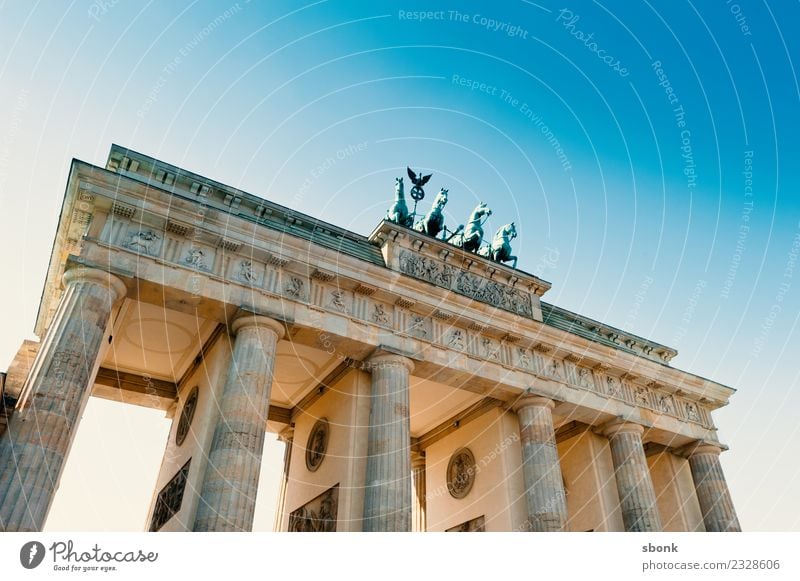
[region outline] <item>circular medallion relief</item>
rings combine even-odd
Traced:
[[[180,414],[180,418],[176,432],[176,445],[179,446],[184,442],[190,428],[197,404],[199,390],[197,385],[191,391],[186,399]]]
[[[474,483],[476,471],[476,465],[473,453],[467,448],[457,449],[450,459],[447,469],[447,487],[450,494],[453,498],[460,499],[466,497],[470,491]]]
[[[327,419],[323,418],[315,423],[309,435],[306,447],[306,465],[309,471],[313,472],[317,470],[324,459],[328,443],[329,435],[329,425]]]

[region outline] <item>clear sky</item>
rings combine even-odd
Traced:
[[[408,166],[434,174],[430,189],[449,187],[448,223],[462,223],[478,200],[491,204],[490,231],[513,219],[521,236],[513,243],[521,267],[554,283],[545,300],[679,349],[674,365],[738,388],[729,407],[714,414],[723,440],[732,447],[722,460],[744,528],[751,530],[800,530],[800,465],[796,460],[800,395],[795,358],[798,351],[800,216],[797,128],[800,124],[800,92],[796,71],[798,40],[789,24],[800,21],[800,4],[774,1],[654,2],[453,2],[149,2],[79,0],[0,3],[0,246],[2,330],[0,366],[4,366],[32,328],[71,158],[103,165],[112,141],[361,233],[369,233],[390,203],[394,180]],[[93,401],[75,448],[96,464],[98,452],[110,469],[78,487],[67,481],[83,474],[73,459],[57,502],[68,508],[77,488],[110,490],[118,495],[92,497],[99,508],[88,529],[140,528],[150,499],[135,496],[118,466],[140,457],[142,478],[155,479],[166,423],[149,412]],[[120,525],[112,507],[129,498],[133,515]],[[97,426],[110,450],[87,451]],[[269,530],[267,493],[262,490],[260,524]],[[138,435],[145,430],[162,433],[148,447]]]

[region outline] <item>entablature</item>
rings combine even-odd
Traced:
[[[517,315],[498,311],[489,319],[470,317],[466,310],[446,312],[441,309],[442,296],[420,281],[402,279],[403,284],[395,284],[397,275],[385,269],[377,270],[370,276],[354,269],[355,265],[339,264],[339,274],[320,268],[319,263],[305,264],[284,252],[284,263],[254,265],[252,260],[230,255],[227,270],[210,271],[184,261],[179,266],[190,271],[198,289],[205,287],[204,277],[242,288],[238,296],[257,294],[280,299],[282,312],[291,311],[290,302],[319,313],[317,324],[336,318],[376,328],[375,338],[386,334],[412,340],[418,352],[433,348],[474,360],[482,366],[489,364],[577,388],[708,427],[712,426],[709,410],[723,404],[683,383],[676,383],[660,374],[653,380],[654,371],[662,371],[658,365],[590,342],[533,321],[520,328]],[[91,239],[86,244],[99,247],[99,254],[107,256],[119,266],[140,274],[151,260],[158,266],[174,269],[176,265],[162,258],[148,255],[140,248]],[[683,376],[682,372],[667,367],[668,373]],[[250,265],[246,272],[241,269],[246,262]],[[177,281],[187,278],[185,274],[173,279]],[[188,284],[168,281],[163,284]]]
[[[310,308],[324,315],[358,323],[414,342],[420,350],[433,348],[462,355],[483,365],[497,366],[543,380],[592,392],[596,395],[709,428],[713,427],[710,411],[725,404],[733,390],[631,352],[543,322],[539,298],[550,284],[526,273],[466,253],[434,239],[387,222],[381,224],[370,239],[378,253],[384,252],[386,266],[363,260],[360,256],[317,245],[315,241],[256,223],[252,219],[194,201],[76,161],[61,226],[54,255],[62,272],[68,254],[83,255],[83,245],[91,245],[95,254],[102,251],[123,270],[138,272],[151,262],[176,272],[173,280],[209,278],[241,289],[239,296],[253,292]],[[508,289],[506,296],[530,300],[531,310],[523,312],[472,296],[456,283],[465,274],[480,281],[468,288]],[[409,272],[408,261],[421,254],[428,264],[450,267],[444,282],[425,278],[436,269]]]

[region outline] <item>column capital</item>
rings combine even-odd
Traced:
[[[62,280],[67,287],[80,282],[87,282],[101,285],[112,291],[114,297],[112,302],[116,302],[127,295],[127,288],[121,279],[110,273],[102,270],[88,267],[75,267],[65,271]]]
[[[552,399],[526,391],[512,403],[512,409],[516,412],[527,407],[545,407],[551,410],[555,407],[555,403]]]
[[[413,371],[415,367],[413,360],[407,357],[397,354],[391,353],[384,351],[379,351],[364,361],[364,369],[368,371],[372,371],[377,368],[402,366],[406,368],[410,374]]]
[[[416,451],[417,450],[412,450],[410,454],[411,458],[411,465],[412,469],[425,469],[425,457],[424,453]]]
[[[287,444],[293,440],[294,440],[294,426],[287,426],[281,430],[278,434],[278,439],[282,442]]]
[[[274,332],[279,340],[284,337],[285,331],[284,325],[273,319],[265,316],[248,313],[244,313],[235,318],[230,327],[231,331],[234,335],[239,333],[240,330],[253,327],[269,329]]]
[[[682,448],[679,452],[680,455],[686,458],[691,458],[703,454],[710,454],[718,456],[727,448],[725,446],[719,443],[701,440],[699,440]]]
[[[281,442],[288,443],[293,441],[295,429],[293,425],[289,425],[278,433],[278,438]]]
[[[617,434],[624,433],[634,433],[640,436],[644,433],[644,427],[639,424],[621,419],[615,419],[601,426],[601,431],[605,436],[610,438]]]

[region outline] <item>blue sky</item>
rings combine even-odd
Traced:
[[[513,243],[521,267],[554,283],[547,300],[679,349],[674,365],[739,388],[730,407],[717,413],[722,439],[732,447],[723,460],[745,528],[760,530],[797,529],[799,475],[789,455],[798,435],[792,411],[800,404],[793,354],[800,346],[797,328],[800,291],[794,264],[800,221],[797,160],[800,93],[797,76],[798,41],[787,23],[800,21],[800,5],[786,2],[398,2],[140,3],[136,2],[7,3],[0,6],[0,267],[19,278],[1,289],[5,326],[0,362],[8,361],[33,322],[71,157],[102,165],[113,141],[366,235],[390,204],[394,180],[409,166],[434,174],[428,192],[449,187],[448,223],[462,223],[478,200],[488,202],[494,212],[487,231],[515,220],[520,237]]]

